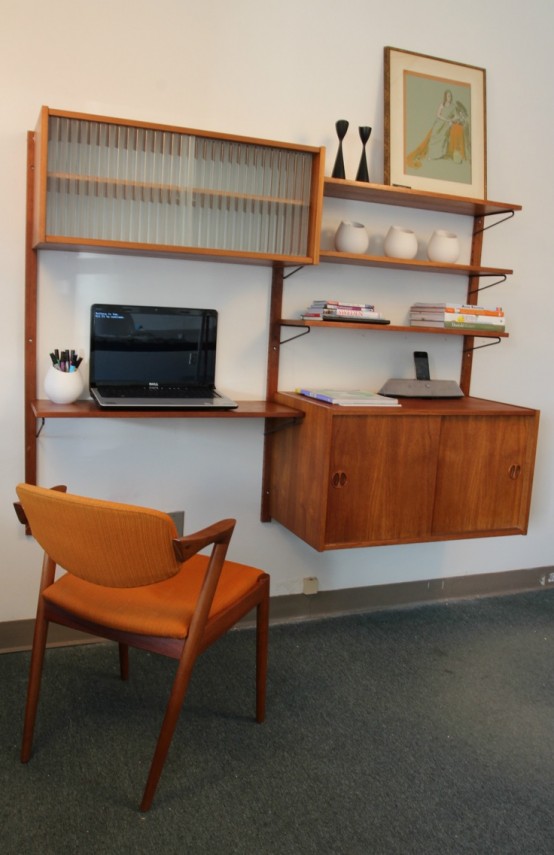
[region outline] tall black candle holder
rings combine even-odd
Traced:
[[[360,126],[359,129],[360,138],[362,142],[362,153],[356,177],[356,180],[362,182],[370,182],[366,154],[366,145],[371,134],[372,128],[367,126]]]
[[[342,147],[342,142],[345,136],[349,126],[349,122],[346,120],[338,120],[335,125],[337,134],[339,141],[339,145],[332,173],[332,178],[345,179],[345,171]]]

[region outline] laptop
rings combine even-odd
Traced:
[[[212,309],[178,308],[108,304],[101,303],[91,306],[90,369],[89,382],[91,395],[100,407],[116,409],[234,409],[238,404],[215,390],[215,376],[218,312]]]

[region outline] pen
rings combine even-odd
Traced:
[[[56,348],[49,355],[53,365],[56,369],[65,373],[74,373],[79,367],[83,358],[78,356],[76,351],[72,349],[60,350]]]

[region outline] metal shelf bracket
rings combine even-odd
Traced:
[[[503,273],[500,278],[495,281],[477,288],[472,289],[467,293],[472,294],[479,292],[503,283],[507,280],[507,276]],[[471,278],[476,278],[495,275],[490,273],[477,273],[473,274]]]
[[[310,333],[311,328],[308,326],[302,328],[302,331],[290,337],[280,341],[280,345],[282,345],[289,342],[304,336]],[[286,324],[282,324],[282,326],[286,326]]]
[[[475,345],[471,347],[464,348],[463,353],[464,355],[472,353],[473,351],[498,344],[500,344],[501,340],[499,337],[491,341],[489,341],[485,344]]]
[[[479,229],[475,230],[474,235],[479,234],[487,230],[503,223],[507,221],[515,216],[515,210],[511,210],[501,219],[497,220]],[[494,212],[481,215],[484,217],[489,216],[499,216],[499,214]]]
[[[299,266],[291,270],[288,273],[284,274],[283,272],[283,278],[284,280],[289,278],[296,273],[303,269],[305,265],[299,265]]]

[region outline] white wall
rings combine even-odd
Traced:
[[[354,0],[236,0],[232,4],[217,0],[48,0],[1,0],[0,77],[3,82],[3,108],[0,120],[0,216],[3,323],[1,436],[0,537],[2,543],[0,621],[27,618],[34,613],[39,555],[35,544],[24,535],[11,509],[15,484],[23,478],[23,323],[26,130],[34,128],[40,105],[327,146],[329,175],[336,150],[333,122],[342,117],[351,122],[346,154],[348,177],[354,176],[360,151],[355,128],[366,123],[374,128],[369,146],[371,178],[383,180],[383,46],[390,45],[487,68],[488,101],[488,194],[491,199],[521,203],[525,208],[514,220],[486,234],[483,263],[515,269],[509,282],[482,297],[504,304],[512,337],[475,355],[473,394],[541,408],[542,420],[529,536],[352,550],[319,554],[277,524],[259,522],[262,440],[261,421],[49,421],[39,439],[39,483],[67,482],[73,491],[186,511],[188,531],[221,516],[238,516],[231,556],[269,569],[275,595],[299,592],[304,576],[318,576],[322,590],[554,564],[552,483],[554,474],[552,365],[554,301],[550,197],[554,181],[554,120],[549,89],[554,12],[551,0],[468,0],[409,4]],[[111,299],[215,307],[221,314],[221,355],[217,385],[239,398],[263,398],[270,273],[261,267],[43,252],[40,267],[40,384],[51,347],[76,346],[86,353],[88,305],[95,300]],[[377,388],[388,376],[409,376],[412,349],[429,349],[434,376],[456,376],[459,341],[332,331],[284,347],[281,389],[306,383],[357,382]],[[285,309],[296,312],[314,296],[370,296],[398,323],[411,299],[464,298],[452,277],[413,277],[325,265],[298,273],[290,280]],[[391,221],[412,222],[422,239],[445,220],[434,214],[382,211],[378,222],[366,206],[347,211],[381,233]],[[343,215],[343,203],[333,202],[325,213],[325,239]],[[467,236],[467,223],[456,218],[447,224]]]

